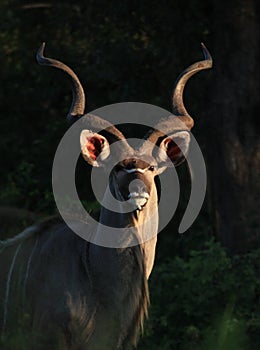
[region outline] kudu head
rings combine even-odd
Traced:
[[[190,131],[194,124],[192,119],[185,108],[183,101],[183,93],[185,85],[191,76],[200,71],[212,67],[212,59],[206,47],[202,44],[202,48],[204,55],[204,60],[195,63],[182,72],[178,78],[175,84],[172,97],[174,114],[165,119],[159,121],[145,136],[141,144],[136,147],[131,147],[121,132],[116,127],[100,117],[90,114],[84,114],[85,106],[85,95],[81,84],[75,73],[67,66],[62,62],[49,58],[44,57],[44,50],[45,44],[43,43],[37,54],[37,59],[39,64],[51,66],[59,69],[63,71],[70,77],[72,83],[73,101],[67,119],[70,124],[74,123],[78,118],[83,118],[86,128],[81,132],[80,139],[81,150],[84,158],[91,165],[97,167],[102,166],[106,168],[106,165],[113,161],[115,165],[110,175],[111,180],[110,185],[112,194],[118,200],[122,202],[126,201],[132,205],[133,211],[140,212],[145,209],[146,205],[152,199],[157,201],[157,193],[154,178],[165,170],[169,166],[177,166],[183,162],[188,151],[190,142]],[[111,144],[116,141],[120,141],[120,145],[115,152],[111,152]],[[102,130],[102,132],[97,132],[97,130]],[[119,159],[118,163],[115,159]]]

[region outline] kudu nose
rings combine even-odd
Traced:
[[[129,193],[136,193],[138,194],[147,193],[147,189],[146,186],[142,180],[138,179],[135,179],[131,181],[129,185]]]

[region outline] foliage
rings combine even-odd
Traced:
[[[168,260],[155,268],[151,280],[151,310],[150,317],[145,326],[145,336],[139,349],[161,349],[165,350],[176,349],[186,350],[191,349],[234,350],[257,349],[260,345],[258,336],[260,329],[259,307],[257,298],[260,282],[257,275],[259,271],[257,265],[260,258],[260,249],[243,256],[228,257],[224,249],[220,244],[211,240],[205,244],[205,250],[191,251],[187,260],[177,257]]]

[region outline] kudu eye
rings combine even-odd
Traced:
[[[123,169],[123,166],[119,164],[117,164],[114,169],[115,169],[116,172],[118,172]]]
[[[153,165],[149,167],[149,169],[150,171],[154,171],[155,169],[155,165],[154,167]]]

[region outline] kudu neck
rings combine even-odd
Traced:
[[[129,249],[134,249],[138,245],[144,262],[146,278],[148,278],[152,270],[155,254],[155,250],[157,238],[158,222],[158,200],[156,187],[152,188],[148,202],[141,211],[137,210],[134,211],[124,212],[125,208],[115,186],[111,186],[106,189],[103,201],[98,228],[95,234],[98,239],[104,236],[115,235],[119,233],[118,240],[115,240],[116,244],[114,249],[105,248],[106,254],[101,256],[106,256],[107,260],[102,258],[104,264],[110,264],[110,257],[113,263],[115,251],[120,252],[120,256],[122,257],[124,253],[129,257]],[[109,210],[110,207],[109,202],[111,199],[111,193],[116,200],[113,203],[113,211]],[[99,248],[104,252],[104,247]],[[94,249],[98,250],[98,246]]]

